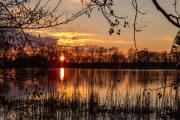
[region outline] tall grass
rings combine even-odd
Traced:
[[[166,118],[179,119],[180,107],[179,90],[175,90],[175,96],[171,94],[173,94],[173,87],[168,94],[165,92],[160,92],[164,90],[156,91],[152,91],[144,90],[133,96],[130,95],[130,90],[127,90],[125,97],[118,98],[113,96],[113,99],[107,99],[101,102],[101,95],[93,91],[90,92],[87,99],[83,99],[77,91],[73,93],[72,97],[68,97],[63,93],[58,93],[54,92],[50,94],[48,93],[42,93],[40,92],[34,93],[34,96],[14,97],[9,98],[5,97],[0,97],[0,104],[1,108],[0,117],[11,116],[15,114],[17,119],[63,119],[67,120],[72,119],[109,119],[114,117],[124,119],[133,119],[131,118],[137,119],[141,116],[146,118],[148,116],[153,116],[156,118],[161,118],[165,117]]]

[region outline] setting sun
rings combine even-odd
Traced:
[[[60,56],[60,61],[64,61],[65,59],[65,57],[64,56]]]

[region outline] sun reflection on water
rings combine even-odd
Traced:
[[[64,68],[60,68],[60,80],[62,80],[63,82],[64,78]]]

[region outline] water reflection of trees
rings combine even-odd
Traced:
[[[74,118],[81,118],[85,116],[77,116],[81,112],[88,117],[99,117],[98,110],[101,114],[101,109],[106,111],[104,114],[107,112],[105,109],[119,111],[125,110],[130,111],[142,111],[141,106],[145,107],[147,111],[151,111],[154,103],[147,103],[147,101],[151,101],[153,99],[153,95],[155,95],[155,99],[159,101],[157,106],[163,108],[162,110],[165,114],[167,107],[172,106],[168,109],[179,111],[179,76],[178,71],[159,71],[153,70],[155,71],[119,70],[114,70],[106,69],[108,70],[92,69],[65,69],[65,74],[63,82],[59,77],[59,73],[57,69],[28,69],[21,68],[14,70],[8,70],[8,74],[11,74],[11,80],[7,80],[7,77],[5,77],[4,82],[1,82],[1,90],[4,86],[9,91],[1,91],[0,103],[5,102],[3,107],[6,112],[12,111],[16,111],[19,116],[24,117],[26,116],[34,118],[50,118],[55,116],[61,118],[67,115],[69,119]],[[148,89],[142,94],[140,93],[136,94],[136,91],[131,91],[138,86],[143,86],[137,89],[143,89]],[[160,88],[149,88],[148,84],[154,84],[154,83],[158,84]],[[68,98],[65,91],[70,87],[74,88],[67,94],[71,94]],[[127,87],[121,87],[124,81],[128,81]],[[10,110],[6,109],[5,110],[5,106],[13,106]],[[82,93],[81,95],[82,90],[87,93],[83,98]],[[170,92],[167,87],[172,84],[173,83],[171,87]],[[57,92],[57,89],[61,89],[61,91]],[[122,92],[126,92],[124,97]],[[120,94],[121,98],[117,98]],[[84,112],[88,109],[88,113]],[[26,109],[29,107],[30,111]],[[137,100],[140,102],[137,104]],[[171,102],[167,102],[168,99]],[[107,109],[106,106],[110,106]],[[13,90],[15,94],[12,93]],[[132,107],[135,105],[137,107]],[[1,95],[4,94],[4,97]],[[13,107],[17,107],[16,109]]]
[[[148,84],[159,83],[163,86],[169,85],[170,84],[174,82],[177,83],[178,81],[178,75],[176,75],[176,72],[172,71],[158,71],[154,70],[150,71],[146,70],[138,71],[140,70],[131,70],[133,71],[125,70],[114,70],[106,69],[108,70],[94,69],[65,69],[65,72],[64,81],[61,81],[64,85],[75,85],[72,87],[77,87],[78,89],[78,86],[84,85],[87,87],[92,87],[97,86],[100,88],[112,86],[115,88],[120,84],[127,79],[129,82],[128,81],[129,86],[132,86],[137,84],[141,86],[144,86]],[[20,69],[13,70],[9,70],[5,71],[3,75],[1,75],[1,83],[2,85],[8,83],[8,81],[14,81],[15,85],[19,87],[20,88],[24,86],[22,85],[27,85],[31,86],[35,84],[39,86],[52,86],[50,85],[56,86],[56,84],[60,82],[59,72],[55,69],[46,70],[42,69],[30,69],[18,68]]]

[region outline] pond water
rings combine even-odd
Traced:
[[[21,68],[17,69],[1,70],[0,83],[0,119],[39,119],[91,119],[141,119],[161,119],[165,118],[170,119],[179,119],[179,115],[176,114],[180,111],[180,91],[179,87],[180,77],[180,71],[176,70],[147,70],[129,69],[125,70],[119,69],[81,69],[71,68],[43,69],[28,69]]]

